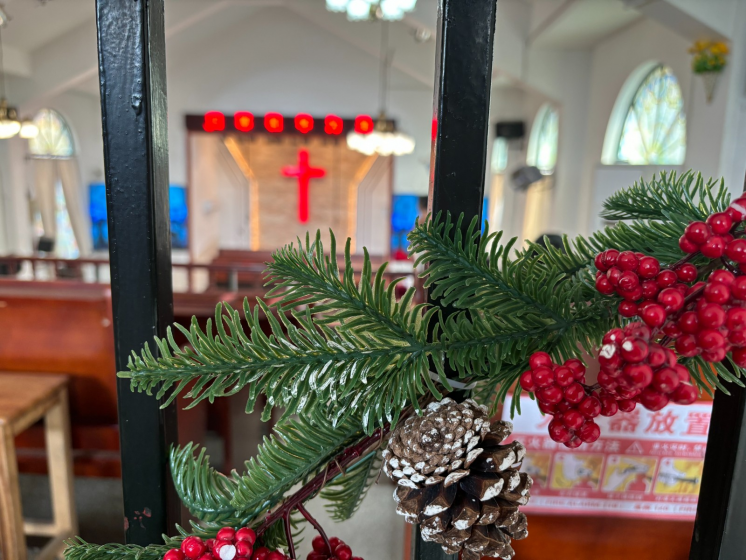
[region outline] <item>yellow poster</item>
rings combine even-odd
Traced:
[[[698,495],[702,476],[703,466],[703,460],[698,460],[666,458],[662,460],[660,470],[656,478],[655,488],[654,493],[661,494]]]
[[[521,470],[530,475],[533,480],[534,485],[541,487],[546,488],[549,476],[552,454],[544,452],[532,452],[526,455],[523,461]]]
[[[646,457],[611,455],[608,459],[602,490],[612,492],[650,492],[657,462],[656,457]]]
[[[603,455],[587,454],[557,453],[554,458],[554,464],[550,486],[554,489],[598,489],[604,457]]]

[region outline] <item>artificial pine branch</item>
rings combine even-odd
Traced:
[[[352,468],[348,469],[333,480],[321,491],[321,497],[327,501],[326,509],[335,521],[344,521],[351,518],[355,514],[370,488],[377,478],[381,467],[381,459],[380,452],[376,451],[371,453]]]

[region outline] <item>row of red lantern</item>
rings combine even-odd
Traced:
[[[212,111],[204,115],[203,129],[207,132],[217,132],[224,131],[226,127],[226,117],[222,112]],[[280,133],[284,131],[285,125],[285,117],[278,113],[268,113],[263,116],[263,124],[266,131],[272,133]],[[249,112],[238,112],[233,115],[233,121],[235,129],[241,132],[249,132],[255,128],[255,116]],[[310,114],[300,113],[293,118],[294,128],[305,135],[314,129],[315,120]],[[338,135],[343,132],[344,124],[343,119],[335,115],[327,115],[324,119],[324,133],[331,135]],[[354,121],[354,131],[361,134],[370,134],[374,128],[374,122],[371,116],[365,115],[358,115]]]

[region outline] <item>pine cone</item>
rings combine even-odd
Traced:
[[[469,399],[459,404],[446,397],[438,403],[431,403],[423,417],[412,417],[394,431],[383,454],[385,473],[399,484],[393,498],[398,502],[397,510],[408,522],[421,524],[422,539],[439,543],[448,554],[463,551],[463,560],[475,560],[483,556],[510,558],[515,554],[509,542],[528,536],[526,515],[518,511],[518,506],[527,504],[532,480],[526,473],[520,473],[515,465],[525,457],[525,447],[519,442],[499,445],[513,431],[510,422],[498,421],[491,427],[486,408]]]

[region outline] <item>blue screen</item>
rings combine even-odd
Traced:
[[[108,231],[105,184],[90,184],[89,189],[89,212],[92,228],[93,247],[97,250],[108,250]],[[188,209],[186,188],[179,185],[170,185],[169,194],[172,248],[187,248],[188,242],[187,227]]]

